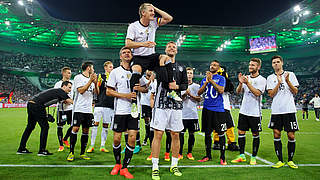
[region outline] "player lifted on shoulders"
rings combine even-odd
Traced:
[[[130,24],[127,31],[126,42],[125,41],[126,47],[133,49],[132,76],[130,80],[131,92],[133,92],[133,86],[138,83],[140,79],[146,70],[155,70],[156,66],[166,71],[169,81],[169,88],[173,89],[174,85],[173,78],[172,64],[169,56],[165,55],[161,55],[155,52],[155,36],[157,28],[170,22],[173,20],[172,16],[149,3],[144,3],[140,6],[139,11],[140,19]],[[132,116],[137,118],[138,114],[138,110],[137,106],[136,101],[132,101]],[[178,97],[174,90],[171,90],[168,95],[176,100],[183,100],[179,97]],[[155,13],[158,13],[162,18],[155,17]]]

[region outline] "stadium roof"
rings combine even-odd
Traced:
[[[223,47],[223,51],[233,53],[246,52],[249,48],[248,39],[263,36],[276,36],[278,49],[305,46],[319,46],[320,34],[320,1],[312,0],[306,0],[299,4],[300,10],[295,12],[293,8],[286,11],[266,23],[260,25],[244,27],[203,26],[193,25],[167,25],[162,27],[157,31],[156,38],[157,48],[163,49],[168,41],[177,41],[182,38],[180,48],[184,51],[199,51],[213,52],[217,51],[219,47]],[[80,41],[84,39],[87,44],[89,49],[96,49],[100,50],[111,49],[118,49],[124,45],[127,27],[129,24],[81,22],[75,22],[59,20],[52,17],[46,12],[36,0],[20,0],[24,5],[19,5],[18,1],[4,1],[0,0],[0,34],[1,42],[6,42],[33,47],[48,47],[56,49],[79,49],[81,45]]]

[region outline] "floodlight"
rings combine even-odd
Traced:
[[[221,51],[224,50],[220,47],[218,47],[216,51]]]
[[[310,11],[307,10],[303,12],[304,17],[305,16],[310,14]]]
[[[299,5],[297,5],[293,8],[294,12],[299,12],[301,9]]]
[[[19,0],[18,3],[20,6],[23,6],[24,4],[22,0]]]

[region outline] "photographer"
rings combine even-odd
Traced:
[[[53,119],[51,115],[47,115],[45,108],[51,106],[49,105],[55,104],[59,101],[65,101],[63,102],[69,104],[73,103],[73,100],[69,98],[68,93],[71,91],[72,83],[68,81],[64,81],[61,86],[61,88],[55,88],[49,89],[40,93],[36,95],[28,102],[27,107],[28,119],[27,126],[21,138],[20,145],[18,149],[17,154],[27,154],[32,153],[26,149],[26,144],[31,133],[35,128],[37,121],[41,128],[40,139],[40,148],[37,156],[42,156],[53,155],[46,150],[46,146],[49,126],[48,121],[49,119]]]

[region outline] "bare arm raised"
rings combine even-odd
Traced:
[[[159,24],[159,26],[160,26],[170,23],[173,19],[173,17],[166,12],[162,10],[160,10],[160,9],[156,7],[151,4],[151,5],[154,9],[156,13],[157,12],[162,18]]]

